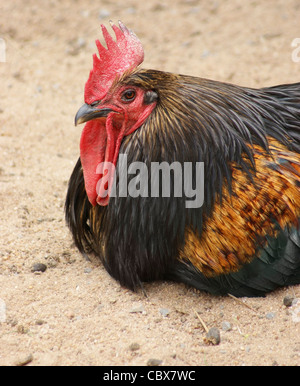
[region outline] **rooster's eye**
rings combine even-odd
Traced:
[[[135,90],[131,89],[127,90],[122,94],[122,100],[125,102],[130,102],[134,100],[136,95],[136,94]]]

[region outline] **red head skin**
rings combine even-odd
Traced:
[[[80,145],[80,154],[83,170],[87,195],[92,205],[98,204],[103,206],[108,205],[109,199],[109,194],[113,181],[113,174],[109,173],[109,178],[102,178],[106,175],[107,171],[102,169],[102,173],[99,174],[99,165],[104,162],[111,163],[116,167],[120,146],[123,138],[140,127],[151,113],[157,103],[144,104],[144,97],[145,91],[137,87],[129,86],[120,86],[120,88],[114,89],[113,95],[108,92],[97,107],[99,109],[109,108],[113,110],[105,117],[98,118],[87,122],[82,133]]]
[[[80,143],[80,154],[87,195],[92,205],[107,205],[109,200],[109,193],[113,180],[113,176],[102,163],[111,163],[116,167],[121,142],[124,137],[140,127],[156,105],[156,101],[150,104],[143,103],[145,91],[136,87],[119,85],[116,80],[126,72],[133,70],[143,61],[144,53],[141,43],[134,33],[119,22],[119,28],[111,23],[116,39],[116,41],[110,36],[105,26],[101,26],[107,49],[98,40],[96,43],[100,58],[95,54],[93,58],[93,67],[85,87],[85,106],[96,114],[88,115],[80,122],[87,122],[83,130]],[[106,112],[102,118],[97,117],[97,110],[112,109]],[[105,178],[108,172],[110,178]]]

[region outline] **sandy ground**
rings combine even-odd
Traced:
[[[74,116],[83,101],[83,88],[92,64],[92,54],[95,50],[94,40],[100,37],[100,23],[120,19],[137,33],[143,43],[146,54],[144,67],[189,74],[256,87],[300,81],[300,62],[292,60],[292,41],[300,35],[300,4],[298,0],[256,1],[242,2],[238,0],[219,1],[107,0],[62,0],[14,0],[0,3],[0,37],[6,46],[6,63],[0,63],[0,209],[0,365],[28,364],[34,365],[147,365],[149,360],[156,359],[163,365],[300,365],[300,299],[300,286],[280,289],[264,298],[242,299],[242,304],[229,297],[224,298],[196,292],[180,284],[161,282],[146,285],[147,298],[141,293],[134,293],[122,288],[111,278],[97,261],[86,262],[74,247],[64,220],[63,208],[68,179],[78,156],[81,129],[73,126]],[[204,343],[205,332],[198,317],[199,315],[209,328],[216,327],[222,332],[220,345],[209,346]],[[45,263],[48,269],[42,273],[32,273],[34,263]],[[282,302],[287,294],[295,298],[294,304],[288,308]]]

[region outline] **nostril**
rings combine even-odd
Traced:
[[[97,100],[93,102],[89,105],[92,107],[94,107],[98,105],[101,101],[99,100]]]

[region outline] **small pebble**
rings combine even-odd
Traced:
[[[33,355],[31,354],[29,354],[29,355],[23,358],[18,360],[15,364],[17,366],[24,366],[30,363],[33,359]]]
[[[46,323],[44,320],[40,319],[36,320],[35,324],[38,325],[42,325]]]
[[[285,296],[283,300],[283,304],[287,307],[291,307],[293,303],[294,297],[290,296]]]
[[[130,313],[144,313],[145,311],[143,305],[137,305],[133,307],[130,311]]]
[[[159,311],[162,316],[166,317],[170,314],[170,310],[166,308],[160,308]]]
[[[32,267],[31,272],[45,272],[47,268],[47,266],[45,264],[41,263],[35,263]]]
[[[135,343],[130,344],[129,349],[132,351],[136,351],[140,349],[140,345],[139,344],[135,342]]]
[[[225,331],[230,331],[232,330],[232,326],[230,322],[224,321],[222,324],[222,330]]]
[[[275,317],[275,313],[271,312],[270,312],[266,314],[266,318],[270,320],[274,319]]]
[[[157,359],[153,358],[149,359],[147,362],[147,366],[158,366],[162,364],[162,360]]]
[[[205,339],[204,337],[204,342],[209,345],[216,345],[220,344],[220,332],[218,328],[214,327],[207,332]]]
[[[27,334],[29,330],[28,328],[27,328],[23,325],[18,325],[17,328],[17,332],[21,334]]]

